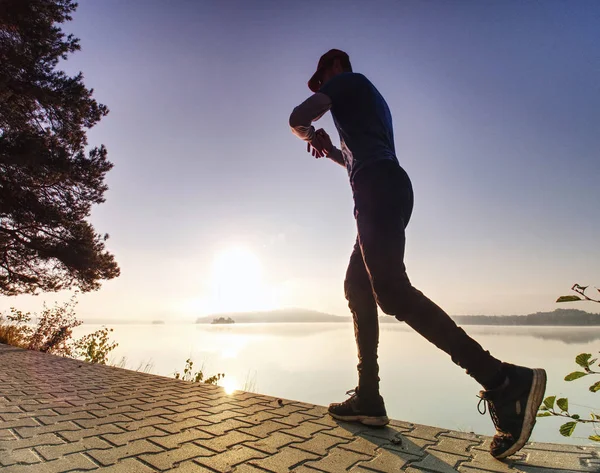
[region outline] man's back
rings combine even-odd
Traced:
[[[372,83],[362,74],[350,72],[346,72],[336,76],[324,84],[319,91],[329,97],[332,103],[331,112],[337,129],[339,133],[342,150],[351,179],[363,167],[382,160],[392,160],[397,162],[395,150],[391,112],[385,100]]]

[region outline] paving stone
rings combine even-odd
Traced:
[[[86,453],[99,463],[105,466],[112,465],[125,458],[139,456],[143,454],[158,452],[164,450],[157,445],[146,440],[137,440],[126,445],[106,450],[93,450]]]
[[[202,426],[207,426],[211,424],[200,418],[189,418],[185,420],[178,422],[171,422],[165,419],[161,419],[161,423],[154,423],[150,425],[156,426],[160,429],[169,433],[173,434],[181,432],[197,427]],[[131,425],[124,426],[129,430],[134,430]]]
[[[354,450],[349,447],[350,444],[348,439],[343,439],[338,437],[328,436],[321,433],[316,433],[312,438],[303,442],[294,444],[293,448],[300,449],[310,453],[314,453],[318,455],[325,456],[328,452],[328,451],[334,447],[342,445],[351,450]]]
[[[169,434],[152,426],[148,426],[136,430],[119,433],[109,434],[103,435],[103,438],[109,442],[117,446],[121,446],[139,439],[149,438],[158,437],[163,437]]]
[[[471,455],[469,450],[473,447],[480,445],[482,443],[480,439],[474,440],[468,440],[448,437],[446,436],[440,436],[438,442],[434,445],[425,449],[428,451],[437,451],[450,453],[465,456],[467,459]]]
[[[305,462],[308,460],[314,460],[318,458],[317,455],[299,450],[290,448],[286,448],[273,455],[263,459],[251,461],[250,464],[276,473],[284,472],[290,470],[295,466]]]
[[[228,419],[225,421],[205,426],[200,426],[197,428],[212,435],[222,435],[228,431],[237,429],[240,430],[243,428],[248,428],[252,427],[251,424],[246,423],[240,421],[236,419]],[[246,433],[252,434],[248,432],[244,431]]]
[[[215,424],[220,423],[227,420],[237,418],[237,420],[242,421],[245,416],[243,412],[239,411],[235,411],[226,411],[216,414],[205,412],[196,413],[196,417],[200,417],[208,423]],[[168,418],[175,419],[175,417],[171,416],[164,416]],[[253,424],[248,423],[248,427]]]
[[[215,473],[215,469],[209,469],[193,460],[190,460],[176,465],[176,466],[169,470],[168,469],[169,473],[175,472],[176,473]]]
[[[43,460],[31,449],[25,448],[26,449],[14,450],[6,452],[0,452],[0,465],[6,467],[16,464],[29,464],[38,463]]]
[[[217,452],[222,452],[234,446],[245,442],[258,440],[254,437],[239,431],[230,431],[222,436],[218,436],[207,440],[202,440],[201,444],[205,447]]]
[[[535,451],[548,451],[557,452],[576,453],[581,453],[585,451],[586,446],[574,445],[561,444],[545,443],[528,443],[523,450],[526,451],[534,450]]]
[[[153,442],[167,449],[175,448],[182,444],[189,442],[205,440],[213,437],[212,435],[196,428],[194,428],[175,434],[152,438]]]
[[[93,365],[36,352],[0,345],[0,449],[1,473],[57,473],[93,471],[120,473],[176,472],[180,473],[227,472],[248,473],[293,471],[298,473],[351,472],[371,473],[396,471],[438,473],[457,471],[464,473],[501,473],[600,472],[600,453],[596,447],[533,443],[503,463],[493,459],[489,453],[490,438],[466,432],[459,432],[393,420],[387,428],[375,429],[363,425],[339,422],[331,418],[324,407],[244,392],[228,395],[219,387],[192,383],[105,366]]]
[[[308,415],[303,411],[299,411],[301,412],[296,412],[289,415],[285,417],[278,416],[278,422],[283,423],[290,426],[295,426],[300,424],[308,420],[312,421],[318,418],[312,415]]]
[[[97,465],[88,458],[83,455],[84,454],[77,454],[65,456],[53,461],[41,463],[33,465],[15,465],[4,468],[3,469],[2,473],[61,473],[69,471],[75,471],[79,472],[84,471],[89,471],[97,469]]]
[[[197,445],[193,443],[187,443],[178,448],[153,454],[141,455],[139,458],[157,469],[163,471],[167,470],[169,471],[178,463],[200,457],[215,455],[215,452],[208,449],[202,446]]]
[[[231,413],[234,411],[244,416],[251,416],[260,412],[269,412],[278,417],[283,417],[287,415],[287,414],[276,413],[274,408],[270,406],[266,406],[263,404],[257,403],[246,407],[239,405],[238,406],[236,402],[236,409],[232,409]]]
[[[415,424],[403,421],[397,420],[390,420],[389,427],[395,428],[404,431],[408,431],[412,430],[415,426]]]
[[[67,431],[77,431],[81,429],[79,426],[72,422],[68,421],[48,425],[32,427],[23,427],[14,429],[20,437],[25,438],[25,439],[44,434],[61,433]]]
[[[351,439],[361,434],[356,434],[340,426],[336,425],[335,427],[331,428],[321,431],[323,434],[337,437],[347,439]],[[366,432],[368,429],[362,429],[362,432]],[[318,423],[321,425],[323,424]],[[319,422],[314,422],[317,423]]]
[[[47,425],[52,425],[65,422],[77,420],[92,419],[97,417],[92,414],[85,411],[82,411],[70,414],[65,414],[61,415],[57,414],[49,416],[39,416],[35,418],[40,424]]]
[[[491,456],[488,452],[482,450],[474,449],[472,452],[472,456],[470,460],[462,463],[458,466],[458,471],[462,473],[473,473],[476,471],[483,471],[497,473],[512,473],[516,471],[512,468],[509,463],[497,460]]]
[[[57,416],[57,413],[49,409],[40,409],[32,412],[28,412],[6,413],[2,414],[2,418],[4,422],[10,422],[25,418],[36,418],[40,416]]]
[[[132,419],[122,414],[117,414],[115,415],[110,415],[103,417],[79,420],[73,421],[85,429],[105,425],[112,425],[120,423],[126,423],[131,422]]]
[[[290,428],[288,426],[281,424],[277,424],[284,428],[281,432],[291,435],[306,439],[310,439],[317,432],[329,430],[328,427],[312,422],[307,421],[294,428]]]
[[[146,427],[150,427],[159,426],[164,430],[174,433],[184,429],[174,430],[174,426],[178,423],[174,423],[168,419],[158,416],[153,416],[139,420],[134,420],[128,423],[124,422],[119,424],[119,428],[120,427],[128,431],[132,431]],[[169,429],[165,429],[164,426],[167,425],[171,428]],[[203,421],[197,421],[201,423]]]
[[[408,437],[414,437],[426,440],[437,442],[439,436],[443,433],[447,433],[448,431],[440,428],[427,426],[416,424],[413,429],[409,432],[403,434]]]
[[[234,468],[234,473],[265,473],[265,469],[260,469],[250,464],[246,463],[239,465]],[[313,469],[313,473],[316,471],[314,470]]]
[[[460,463],[465,461],[466,457],[459,455],[452,454],[444,452],[439,452],[431,450],[428,450],[428,454],[420,460],[411,464],[412,467],[438,473],[455,473]]]
[[[4,422],[0,425],[0,429],[13,429],[21,427],[38,427],[40,424],[31,418],[20,418],[10,421]]]
[[[4,440],[0,441],[0,452],[5,451],[10,451],[42,445],[56,445],[65,443],[61,438],[53,434],[43,434],[38,436],[15,440]]]
[[[328,452],[328,455],[318,460],[306,462],[306,466],[330,473],[338,473],[345,472],[360,462],[370,460],[374,457],[340,448],[334,448]]]
[[[575,453],[560,452],[545,450],[529,450],[527,453],[527,462],[515,461],[514,464],[516,467],[534,465],[537,467],[561,469],[564,469],[576,471],[581,471],[583,466],[582,459],[588,458],[592,459],[591,455],[583,455]]]
[[[125,431],[118,426],[109,424],[103,425],[87,429],[82,429],[75,431],[65,431],[60,433],[61,437],[65,438],[68,441],[72,442],[80,440],[84,438],[99,436],[106,434],[121,433]]]
[[[109,449],[113,447],[107,442],[98,437],[88,437],[90,438],[85,438],[76,442],[65,443],[58,445],[48,445],[38,446],[34,449],[47,461],[54,460],[66,455],[76,453],[80,453],[97,449]]]
[[[270,420],[260,424],[250,427],[239,428],[238,430],[242,432],[255,437],[259,437],[263,438],[276,431],[281,431],[284,429],[290,429],[289,426]],[[292,435],[294,434],[289,430],[283,432]],[[295,428],[298,429],[299,427]]]
[[[134,458],[127,458],[113,465],[106,467],[101,468],[99,471],[102,473],[156,473],[156,470],[142,463]]]
[[[426,455],[425,448],[431,446],[435,445],[435,442],[418,438],[401,437],[401,444],[391,444],[393,443],[386,444],[382,447],[388,450],[392,450],[397,451],[416,456],[423,457]]]
[[[224,473],[232,471],[235,466],[250,460],[263,458],[267,455],[263,453],[244,446],[238,445],[222,453],[213,456],[198,458],[193,461],[199,464]]]
[[[203,410],[212,407],[208,404],[203,402],[194,401],[189,403],[181,404],[177,404],[173,402],[167,403],[163,403],[162,407],[163,407],[173,412],[178,413],[188,412],[196,410]],[[148,410],[156,408],[162,406],[154,405],[149,405],[142,410]]]
[[[275,454],[283,447],[303,441],[302,439],[285,434],[281,432],[274,432],[267,437],[253,441],[245,442],[245,445],[260,451],[270,454]]]
[[[129,413],[126,415],[130,418],[125,420],[125,422],[133,420],[141,420],[149,417],[165,415],[166,418],[170,414],[174,414],[173,411],[167,409],[163,407],[155,408],[148,411],[142,411]]]
[[[237,406],[234,405],[229,403],[218,404],[217,402],[213,401],[206,401],[206,402],[211,405],[209,407],[205,407],[201,410],[214,414],[217,414],[226,411],[235,410]]]
[[[476,442],[481,443],[483,440],[482,436],[473,433],[467,432],[449,431],[444,433],[440,434],[439,438],[447,437],[473,441]]]
[[[383,449],[383,450],[378,451],[376,457],[367,461],[360,462],[353,467],[350,471],[353,472],[367,472],[372,473],[373,471],[378,472],[394,472],[399,471],[411,462],[418,461],[421,457],[398,451],[392,451]]]
[[[306,412],[302,407],[293,405],[280,405],[277,403],[273,403],[268,407],[275,413],[283,417],[286,417],[296,412]]]
[[[244,415],[242,414],[237,418],[242,421],[252,424],[257,425],[269,420],[273,419],[279,422],[284,419],[280,416],[273,413],[269,411],[261,411],[251,415]],[[285,423],[289,426],[291,424]],[[298,425],[295,423],[291,425]]]
[[[370,456],[374,456],[376,449],[382,445],[390,443],[389,440],[371,437],[371,438],[364,436],[359,436],[351,441],[339,446],[340,448],[358,453],[362,453]]]

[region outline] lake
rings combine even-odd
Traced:
[[[126,368],[135,369],[150,362],[152,373],[171,377],[176,370],[183,371],[186,359],[191,358],[199,369],[203,364],[205,374],[225,373],[224,386],[229,389],[246,389],[268,395],[323,405],[345,399],[345,392],[356,386],[356,352],[352,323],[322,323],[318,324],[245,324],[223,325],[172,324],[156,325],[114,325],[113,339],[120,343],[111,358],[114,363],[126,357]],[[403,324],[381,324],[380,347],[379,351],[381,386],[389,416],[395,419],[490,435],[495,432],[488,414],[481,416],[477,410],[479,385],[451,362],[450,358]],[[577,369],[574,358],[578,353],[587,352],[597,355],[600,350],[600,327],[524,327],[464,326],[463,328],[495,356],[505,361],[532,367],[544,367],[548,373],[548,386],[546,394],[569,398],[572,412],[589,418],[590,407],[600,408],[600,393],[590,393],[586,388],[593,383],[591,377],[569,382],[562,380],[566,374]],[[564,438],[557,431],[562,422],[559,418],[539,418],[533,434],[532,441],[585,444],[592,429],[579,425],[573,438]],[[75,330],[75,337],[97,330],[101,326],[84,324]]]

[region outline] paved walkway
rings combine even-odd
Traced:
[[[327,416],[324,407],[244,392],[226,395],[220,387],[194,384],[163,377],[76,361],[0,345],[0,473],[46,473],[100,471],[108,473],[195,472],[277,473],[291,471],[302,473],[331,472],[464,472],[527,472],[532,473],[600,471],[600,451],[589,447],[543,444],[532,444],[505,463],[493,459],[487,452],[490,438],[397,421],[384,429],[372,429],[335,422]]]

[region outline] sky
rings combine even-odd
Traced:
[[[600,218],[600,2],[594,1],[348,1],[161,1],[127,2],[104,0],[100,2],[81,1],[73,20],[62,28],[80,38],[82,50],[60,65],[71,75],[81,70],[96,99],[110,108],[110,114],[88,134],[90,145],[105,145],[115,166],[107,176],[107,202],[94,208],[90,219],[98,232],[111,234],[108,243],[122,270],[120,278],[106,282],[98,292],[80,295],[78,313],[82,318],[125,319],[191,319],[214,312],[299,307],[349,316],[342,281],[356,235],[347,171],[329,160],[315,160],[287,126],[291,110],[311,94],[306,85],[322,53],[334,47],[348,52],[355,71],[365,74],[386,98],[392,112],[398,160],[412,178],[416,203],[407,234],[406,265],[412,283],[451,314],[522,314],[559,308],[554,301],[575,283],[600,286]],[[44,301],[65,300],[67,293],[2,298],[1,306],[37,310]],[[330,115],[317,122],[339,143]],[[576,307],[594,311],[594,305]]]

